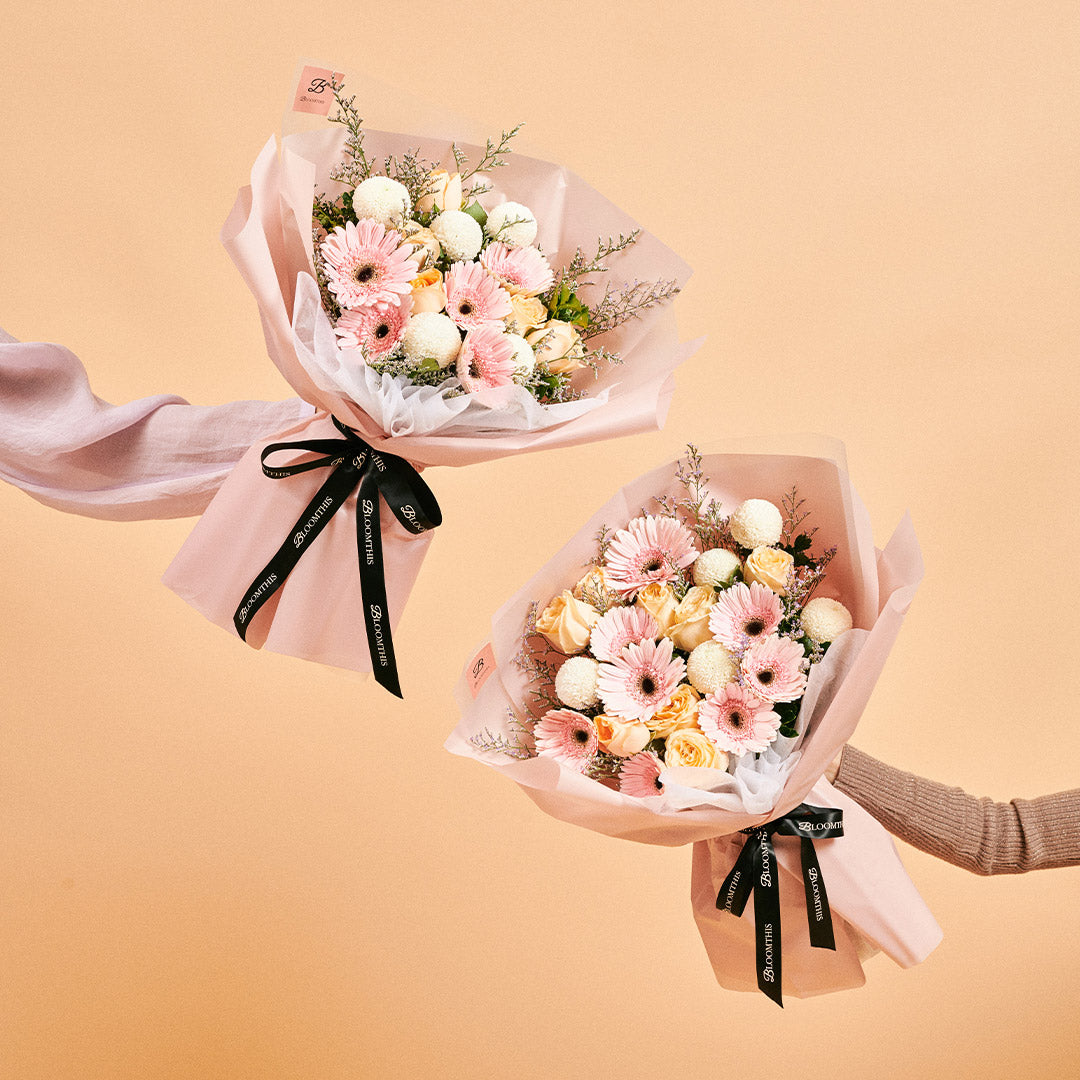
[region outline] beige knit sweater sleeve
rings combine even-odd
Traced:
[[[847,745],[843,751],[834,786],[858,802],[890,832],[913,846],[977,874],[1019,873],[1037,869],[1080,865],[1080,788],[1029,800],[1015,799],[1005,804],[971,796],[959,788],[946,786],[888,766]]]

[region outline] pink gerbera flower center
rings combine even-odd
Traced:
[[[447,301],[446,311],[449,317],[463,330],[477,329],[485,324],[498,322],[513,312],[509,296],[489,274],[478,263],[454,263],[445,278]]]
[[[806,676],[804,669],[805,654],[802,645],[790,639],[772,636],[749,645],[744,654],[741,663],[741,673],[745,686],[758,697],[769,702],[791,702],[801,697],[806,687]]]
[[[358,224],[349,221],[344,228],[335,228],[319,246],[327,269],[327,285],[342,308],[362,308],[376,303],[394,300],[411,291],[411,282],[417,272],[417,265],[411,245],[402,245],[397,233],[389,232],[375,220],[365,219]]]
[[[629,644],[611,662],[600,665],[597,687],[607,711],[626,719],[646,721],[670,701],[679,683],[685,674],[685,663],[682,658],[673,656],[673,643],[665,637],[658,644],[651,639]]]
[[[720,594],[710,613],[709,628],[715,638],[735,653],[739,653],[755,640],[766,637],[776,631],[782,619],[783,611],[779,597],[764,585],[754,581],[749,587],[743,583],[737,583]]]
[[[694,561],[698,553],[689,530],[677,519],[644,515],[630,522],[627,528],[618,530],[611,541],[605,561],[609,580],[623,598],[630,597],[646,585],[655,582],[665,583],[674,580],[682,569]]]
[[[756,698],[746,689],[733,683],[708,696],[699,706],[698,721],[702,732],[722,750],[741,756],[747,752],[760,752],[776,739],[781,720],[769,705]]]
[[[513,359],[513,346],[498,324],[483,324],[479,328],[468,331],[456,364],[456,373],[465,390],[470,393],[511,384],[514,372]]]

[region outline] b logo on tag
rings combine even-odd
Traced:
[[[342,75],[329,70],[311,66],[304,66],[297,84],[293,105],[293,111],[321,116],[327,116],[333,101],[333,83],[341,81]]]
[[[479,694],[480,690],[495,669],[495,659],[491,643],[487,643],[472,661],[469,666],[466,675],[468,685],[474,699]]]

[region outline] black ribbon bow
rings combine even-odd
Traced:
[[[393,694],[402,698],[388,616],[381,536],[379,503],[380,495],[400,524],[415,535],[439,526],[443,518],[435,496],[414,467],[401,457],[374,449],[335,417],[330,417],[344,438],[275,443],[267,446],[260,454],[264,475],[278,480],[323,467],[333,470],[294,525],[290,535],[248,589],[234,615],[234,624],[241,639],[246,639],[247,629],[257,612],[283,584],[305,551],[357,488],[357,542],[361,588],[369,650],[375,679]],[[279,468],[266,465],[267,458],[281,451],[299,451],[323,455],[311,460]]]
[[[749,836],[731,871],[721,887],[716,900],[717,909],[741,916],[753,891],[756,938],[757,980],[759,989],[782,1008],[781,923],[778,870],[772,840],[772,835],[795,835],[801,837],[802,868],[811,947],[835,950],[835,941],[829,904],[813,841],[843,835],[842,810],[800,804],[787,815],[757,827],[742,831]]]

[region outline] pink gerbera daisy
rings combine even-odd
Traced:
[[[802,645],[788,638],[773,636],[756,642],[748,647],[742,658],[740,667],[743,683],[754,694],[767,702],[791,702],[801,697],[805,689],[807,678],[803,670],[804,652]]]
[[[512,248],[500,242],[489,244],[480,257],[481,264],[509,293],[527,296],[535,296],[551,286],[554,278],[550,265],[544,255],[534,247],[524,247]]]
[[[636,797],[648,797],[663,794],[663,785],[659,778],[661,772],[664,767],[659,757],[651,751],[645,751],[632,756],[623,762],[619,771],[619,789],[622,793]]]
[[[486,323],[499,322],[513,311],[508,293],[477,263],[456,262],[445,275],[446,312],[459,328],[466,330],[476,329]]]
[[[514,371],[513,357],[514,351],[513,344],[498,324],[487,324],[468,332],[463,342],[456,364],[457,377],[468,393],[511,384]]]
[[[722,750],[740,757],[746,753],[762,751],[775,740],[782,720],[769,705],[735,683],[730,683],[723,688],[707,697],[699,706],[698,723],[702,732]]]
[[[749,586],[739,582],[721,593],[710,612],[709,629],[715,638],[733,652],[739,653],[752,642],[774,633],[782,620],[783,611],[780,599],[772,590],[756,581]]]
[[[360,308],[409,294],[412,281],[419,271],[411,244],[401,245],[397,232],[389,232],[380,224],[372,219],[365,219],[358,224],[348,222],[344,228],[338,227],[321,243],[320,249],[328,269],[328,287],[342,308]]]
[[[404,335],[408,318],[407,304],[391,301],[380,301],[366,307],[344,310],[334,328],[343,348],[361,349],[368,360],[377,360],[388,354]]]
[[[540,755],[550,756],[566,764],[583,768],[598,750],[598,740],[595,727],[587,717],[573,710],[560,709],[548,711],[534,726],[533,733],[536,749]]]
[[[633,596],[639,589],[652,582],[668,582],[674,580],[681,569],[693,563],[698,555],[689,529],[674,518],[645,515],[632,520],[627,528],[618,530],[611,541],[605,561],[609,581],[623,599]]]
[[[613,661],[628,644],[640,642],[646,639],[655,640],[661,633],[654,617],[645,609],[636,605],[628,607],[613,607],[604,614],[592,629],[589,648],[595,658],[602,661]]]
[[[682,657],[673,657],[673,642],[664,637],[659,643],[649,640],[628,644],[611,662],[600,664],[597,688],[606,710],[628,720],[648,721],[659,709],[668,704],[685,673],[685,663]]]

